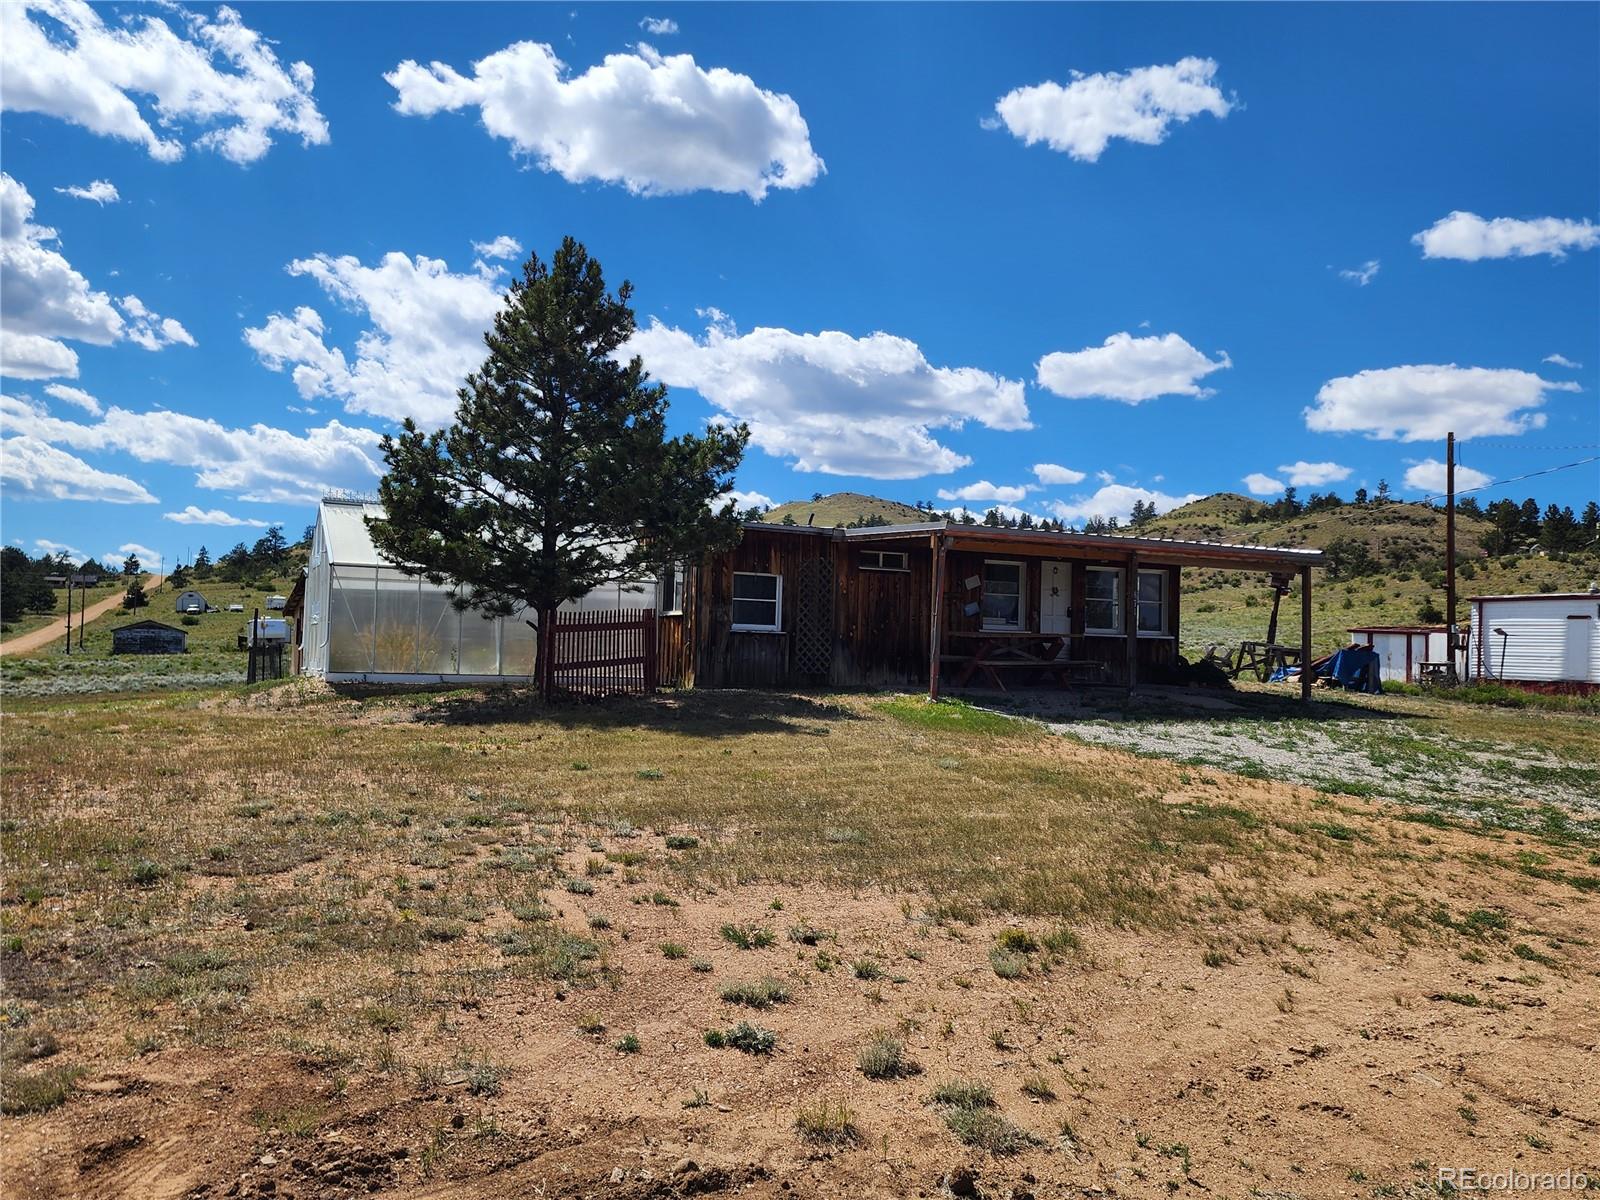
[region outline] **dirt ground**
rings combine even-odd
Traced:
[[[209,1046],[198,1017],[189,1036],[130,1048],[134,1025],[85,1000],[57,1024],[61,1057],[87,1066],[66,1104],[0,1124],[0,1165],[7,1197],[205,1198],[822,1196],[1435,1196],[1438,1166],[1600,1173],[1600,1106],[1593,1080],[1600,1055],[1600,895],[1559,874],[1507,871],[1486,859],[1477,833],[1394,821],[1373,803],[1355,798],[1337,814],[1348,837],[1384,843],[1383,856],[1321,854],[1292,888],[1308,902],[1267,919],[1249,907],[1205,933],[1088,921],[1052,944],[1049,919],[950,918],[917,893],[757,880],[691,885],[661,864],[663,833],[576,822],[559,832],[558,878],[587,880],[592,892],[543,888],[550,926],[600,944],[599,969],[575,982],[487,969],[464,940],[435,944],[390,976],[359,955],[259,961],[242,1033]],[[1285,826],[1328,818],[1325,796],[1203,768],[1185,773],[1165,802],[1192,806],[1227,783],[1229,804]],[[962,1143],[931,1096],[956,1079],[986,1083],[999,1113],[1024,1132],[999,1154]],[[99,952],[92,919],[83,919],[52,961],[6,959],[12,1020]],[[329,858],[251,887],[378,886],[393,869],[420,883],[428,869]],[[1383,892],[1433,914],[1427,933],[1399,920],[1350,933],[1326,907]],[[340,1061],[296,1033],[335,1016],[382,1031],[380,1058]],[[1029,749],[1075,771],[1127,772],[1142,760],[1055,738]],[[241,960],[262,932],[248,904],[217,904],[209,932]],[[867,1079],[857,1062],[863,1047],[882,1033],[901,1039],[913,1069],[898,1078]],[[777,1033],[770,1055],[711,1048],[704,1035],[746,1019]],[[783,984],[789,999],[755,1010],[720,998],[724,986],[769,976]],[[796,1121],[843,1103],[850,1121],[831,1142],[806,1137]],[[1022,928],[1019,975],[1003,979],[991,952],[1007,929]],[[771,930],[772,945],[740,950],[723,929]],[[119,966],[119,987],[156,972],[154,953]],[[488,940],[521,927],[509,912],[485,917]],[[231,879],[195,877],[193,886],[230,896]],[[504,852],[486,841],[472,850],[481,864]],[[628,868],[590,871],[597,852]],[[416,1010],[388,1013],[403,992]],[[442,1062],[444,1044],[472,1051]]]

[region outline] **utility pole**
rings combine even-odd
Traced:
[[[1446,454],[1446,485],[1447,491],[1446,524],[1447,555],[1446,568],[1446,603],[1447,649],[1452,678],[1454,676],[1457,648],[1456,617],[1456,548],[1455,525],[1455,435],[1453,431],[1447,433]]]
[[[68,600],[66,620],[66,652],[70,656],[72,649],[72,595],[73,585],[71,576],[69,573],[67,587],[67,594]]]

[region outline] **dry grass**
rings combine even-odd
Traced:
[[[1262,1006],[1288,1022],[1314,1006],[1316,963],[1302,950],[1307,934],[1385,953],[1426,946],[1572,981],[1576,948],[1488,900],[1530,888],[1583,901],[1590,847],[1525,837],[1518,843],[1390,819],[1360,800],[1288,793],[1214,771],[1084,748],[999,716],[902,700],[704,694],[554,713],[479,694],[341,697],[296,684],[252,693],[9,705],[5,719],[2,946],[5,1001],[64,1046],[48,1063],[6,1059],[7,1086],[22,1078],[30,1109],[69,1101],[74,1073],[183,1049],[242,1058],[283,1055],[328,1084],[324,1093],[283,1097],[283,1111],[337,1112],[342,1079],[367,1078],[422,1095],[452,1087],[485,1104],[520,1083],[478,1016],[509,992],[559,1011],[560,1036],[605,1054],[605,1071],[664,1069],[684,1031],[665,1028],[629,975],[656,969],[707,1002],[686,1037],[746,1053],[710,1055],[723,1071],[789,1071],[813,1052],[795,1021],[856,1021],[841,1035],[846,1077],[925,1122],[920,1132],[1001,1155],[1030,1153],[1041,1136],[995,1105],[994,1096],[1077,1103],[1097,1085],[1023,1060],[1046,1034],[1027,1010],[1061,973],[1095,970],[1097,932],[1155,931],[1218,979],[1265,962],[1275,977]],[[936,1111],[920,1105],[907,1043],[931,1072],[953,1070],[930,1046],[961,1043],[982,1054],[956,1070],[989,1072],[997,1053],[1009,1060],[1004,1080],[934,1093]],[[944,954],[939,1001],[991,987],[993,1020],[956,1026],[938,1008],[898,1003],[896,990]],[[901,907],[904,927],[869,942],[818,898],[854,890]],[[801,1137],[817,1146],[853,1146],[855,1118],[819,1104],[799,1117]],[[1419,1003],[1469,1019],[1497,1010],[1471,1006],[1447,980],[1421,993]],[[778,1027],[742,1022],[718,997]],[[707,1081],[678,1079],[676,1098]],[[792,1100],[778,1118],[789,1143]]]

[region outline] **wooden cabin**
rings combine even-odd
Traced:
[[[1302,662],[1310,660],[1310,568],[1324,564],[1321,551],[1138,537],[998,528],[943,522],[831,530],[750,522],[737,546],[696,566],[664,574],[659,604],[661,680],[665,685],[756,688],[815,685],[926,687],[933,696],[952,687],[1101,681],[1130,687],[1175,678],[1184,566],[1260,572],[1285,585],[1297,573],[1301,579],[1302,625],[1292,642]]]

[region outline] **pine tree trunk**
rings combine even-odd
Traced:
[[[552,699],[555,637],[554,627],[557,609],[552,608],[540,608],[539,613],[538,650],[537,672],[538,676],[538,689],[540,700],[547,704]]]

